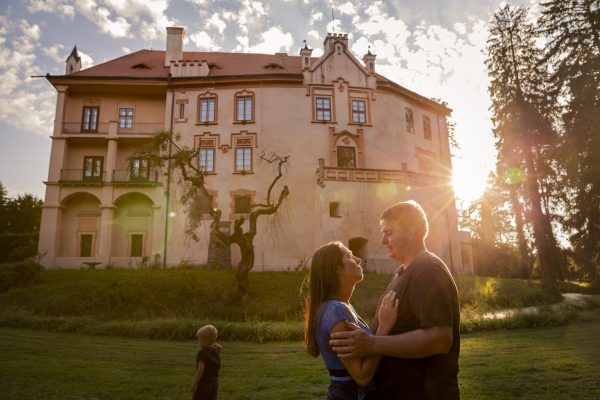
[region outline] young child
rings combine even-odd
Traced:
[[[220,368],[220,351],[221,347],[216,341],[218,334],[216,327],[212,325],[206,325],[197,330],[196,334],[200,348],[196,357],[196,375],[192,386],[193,400],[216,400],[218,391],[218,375]]]

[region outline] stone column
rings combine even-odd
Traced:
[[[105,182],[113,182],[113,177],[114,171],[116,167],[116,162],[117,150],[118,144],[116,139],[108,139],[108,143],[106,156],[105,163],[104,167],[106,172]]]
[[[62,132],[64,119],[65,101],[66,97],[66,93],[69,87],[65,85],[60,85],[55,87],[57,91],[57,99],[56,104],[55,117],[53,131],[53,136],[60,135]]]
[[[112,233],[114,214],[114,206],[101,206],[101,213],[100,230],[98,246],[97,260],[105,265],[109,264],[110,260],[112,244]]]
[[[161,266],[163,259],[162,259],[164,248],[164,225],[165,217],[163,208],[160,204],[153,206],[153,216],[152,237],[151,248],[148,253],[150,266]]]
[[[56,267],[55,261],[58,251],[60,231],[60,222],[62,215],[62,209],[56,204],[51,205],[44,205],[42,212],[41,221],[38,244],[39,263],[46,268]]]

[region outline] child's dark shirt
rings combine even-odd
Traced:
[[[197,390],[193,398],[195,400],[216,400],[218,391],[218,376],[220,368],[220,349],[213,347],[203,347],[198,352],[196,358],[196,368],[199,362],[204,363],[204,370],[201,378],[198,384]]]

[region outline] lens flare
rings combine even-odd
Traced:
[[[377,187],[376,194],[379,199],[383,201],[390,201],[397,198],[398,194],[398,192],[395,184],[391,183],[385,183],[387,184],[382,184]]]

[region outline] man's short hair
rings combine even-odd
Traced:
[[[428,234],[428,224],[427,217],[422,207],[414,200],[408,200],[410,201],[400,202],[395,204],[387,208],[381,215],[380,220],[399,222],[406,227],[414,227],[418,232],[422,233],[422,238],[425,239]]]
[[[196,334],[197,338],[201,339],[210,344],[212,344],[216,342],[218,334],[216,327],[212,325],[206,325],[200,328],[199,328]]]

